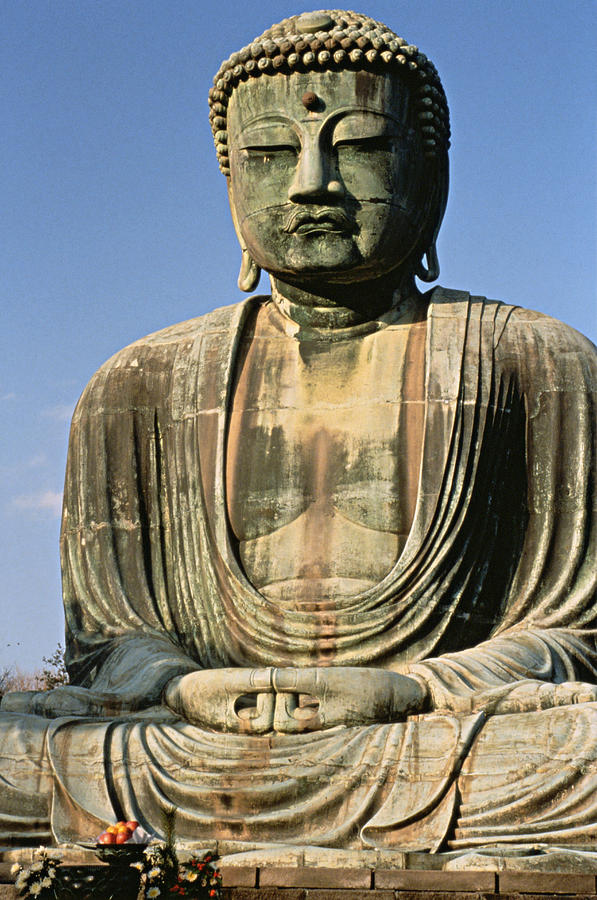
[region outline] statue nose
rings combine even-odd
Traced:
[[[330,163],[318,147],[304,147],[300,154],[295,176],[289,190],[289,199],[294,202],[313,202],[325,199],[337,199],[344,194],[344,189],[340,181],[335,178]]]

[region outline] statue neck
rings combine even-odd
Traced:
[[[413,276],[409,276],[399,285],[390,285],[381,281],[341,285],[326,286],[324,291],[314,291],[271,277],[272,299],[282,313],[302,328],[311,328],[334,331],[375,322],[392,312],[392,321],[414,321],[418,316],[415,309],[422,303],[422,296],[416,287]]]

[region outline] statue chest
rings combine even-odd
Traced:
[[[227,512],[245,572],[255,587],[280,600],[312,595],[356,593],[379,581],[398,559],[411,525],[418,482],[424,410],[422,368],[415,379],[406,364],[415,343],[424,354],[424,328],[419,325],[384,331],[343,341],[298,340],[272,327],[270,321],[258,319],[245,335],[239,356],[229,419],[226,466]]]

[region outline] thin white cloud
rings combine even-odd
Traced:
[[[16,399],[17,394],[13,392],[9,392],[0,396],[0,401],[8,401]]]
[[[25,460],[25,468],[37,468],[45,465],[48,463],[48,459],[45,453],[39,453]]]
[[[41,415],[58,422],[70,422],[75,408],[75,402],[67,404],[59,404],[46,408],[41,411]]]
[[[12,506],[17,509],[37,513],[49,513],[54,516],[59,516],[62,508],[62,493],[57,491],[48,490],[27,494],[23,494],[13,498],[12,502]]]
[[[20,458],[18,462],[13,462],[10,464],[0,464],[0,475],[4,477],[21,478],[29,470],[33,470],[46,467],[51,463],[45,452],[41,452],[26,458]]]

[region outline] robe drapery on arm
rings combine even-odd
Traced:
[[[301,842],[340,846],[390,846],[414,849],[438,849],[453,818],[458,773],[488,728],[486,710],[467,700],[530,679],[546,682],[597,680],[595,633],[594,510],[589,501],[595,449],[592,416],[596,376],[590,344],[572,330],[544,316],[439,287],[430,294],[426,354],[424,433],[417,502],[410,534],[398,563],[376,587],[337,602],[333,613],[279,608],[256,591],[240,569],[228,529],[224,478],[228,411],[238,342],[253,299],[150,336],[121,351],[93,377],[74,415],[66,483],[62,544],[69,669],[74,683],[127,695],[132,709],[157,703],[164,685],[174,675],[205,667],[312,665],[323,657],[332,664],[376,666],[416,674],[428,683],[437,713],[400,723],[293,736],[217,735],[151,710],[125,720],[58,720],[48,734],[56,781],[52,823],[57,838],[73,839],[89,811],[99,821],[124,812],[156,828],[164,802],[177,805],[179,837]],[[92,802],[89,785],[70,763],[82,741],[106,776]]]

